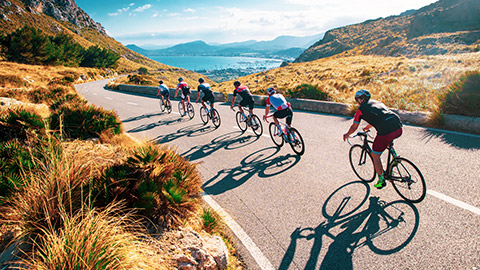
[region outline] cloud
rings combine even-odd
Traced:
[[[187,12],[193,13],[197,11],[191,8],[188,8],[182,11]]]
[[[150,4],[146,4],[142,6],[135,9],[134,12],[142,12],[152,7],[152,5]]]

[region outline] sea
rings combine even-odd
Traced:
[[[273,69],[279,67],[284,60],[278,59],[260,58],[248,57],[234,57],[212,56],[148,56],[153,60],[168,65],[194,71],[210,71],[214,70],[237,69],[257,71]]]

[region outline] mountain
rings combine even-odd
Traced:
[[[202,41],[195,41],[176,45],[168,48],[155,50],[147,50],[132,44],[126,47],[145,56],[249,56],[286,59],[292,60],[298,56],[309,46],[324,34],[317,35],[303,37],[285,36],[281,36],[269,41],[259,41],[251,40],[243,42],[239,42],[216,45],[210,45]]]
[[[97,45],[103,48],[107,48],[121,55],[119,62],[119,71],[126,71],[137,70],[142,66],[153,69],[167,69],[172,67],[161,64],[127,48],[112,38],[108,36],[105,30],[102,26],[91,19],[88,14],[78,7],[74,0],[0,0],[0,33],[4,34],[12,32],[26,25],[32,27],[42,30],[42,32],[48,35],[56,35],[62,33],[72,36],[75,41],[86,48],[93,45]]]
[[[407,11],[398,16],[369,20],[359,24],[351,25],[327,31],[322,39],[312,45],[295,60],[295,62],[305,62],[340,54],[349,55],[360,55],[405,56],[434,55],[450,53],[460,53],[480,49],[480,5],[479,0],[441,0],[416,11]]]

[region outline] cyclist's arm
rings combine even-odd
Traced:
[[[364,127],[363,130],[363,131],[367,131],[371,129],[373,126],[370,124],[366,124],[368,125]]]
[[[159,86],[158,89],[156,96],[159,96],[161,89]]]
[[[232,102],[230,107],[233,108],[235,102],[236,96],[234,95],[232,99]]]
[[[201,92],[200,88],[197,88],[197,97],[195,102],[198,102],[200,96],[200,92]]]
[[[268,113],[269,113],[269,109],[270,107],[268,104],[265,108],[265,113],[263,117],[264,120],[266,121]]]
[[[343,140],[345,141],[350,135],[356,131],[359,125],[360,124],[353,122],[348,131],[343,136]]]

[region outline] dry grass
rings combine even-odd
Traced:
[[[355,91],[365,88],[372,92],[373,98],[380,100],[390,107],[414,111],[436,111],[438,106],[437,96],[443,92],[448,85],[457,79],[467,71],[479,70],[480,52],[451,55],[429,56],[418,58],[371,56],[335,56],[310,62],[292,64],[288,66],[246,76],[238,79],[244,84],[248,86],[254,94],[264,94],[268,87],[275,86],[283,93],[302,84],[320,85],[336,102],[353,103],[353,95]],[[213,90],[228,93],[234,92],[233,81],[218,84]]]
[[[158,269],[159,266],[155,259],[153,249],[145,242],[139,240],[148,236],[141,234],[142,229],[129,214],[119,215],[123,209],[117,205],[113,205],[102,211],[92,210],[81,211],[74,215],[66,212],[60,213],[64,225],[58,230],[51,228],[42,229],[42,238],[33,244],[33,253],[24,263],[28,268],[41,270],[68,269]]]

